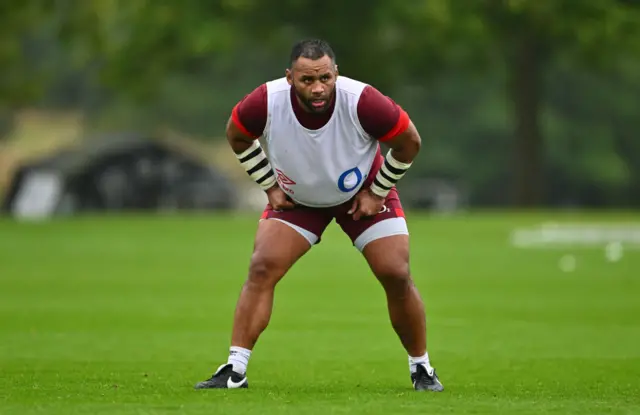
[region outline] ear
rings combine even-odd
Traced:
[[[285,72],[285,76],[289,85],[293,85],[293,75],[291,70],[290,69],[286,69]]]
[[[335,71],[335,77],[337,78],[339,75],[338,65],[336,64],[334,69]]]

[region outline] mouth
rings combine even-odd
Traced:
[[[311,100],[311,104],[313,108],[319,109],[325,107],[326,105],[326,101],[324,100]]]

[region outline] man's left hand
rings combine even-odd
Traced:
[[[354,198],[352,206],[348,213],[353,215],[353,220],[359,220],[360,218],[376,216],[384,207],[385,199],[375,194],[368,188],[360,191]]]

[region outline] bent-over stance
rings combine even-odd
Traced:
[[[407,225],[395,185],[407,172],[420,149],[421,139],[407,113],[393,101],[371,86],[350,78],[339,76],[334,53],[326,42],[319,40],[305,40],[294,45],[286,77],[268,82],[255,89],[234,107],[227,128],[227,138],[239,161],[249,175],[266,193],[269,201],[259,223],[247,278],[236,307],[228,362],[219,367],[210,379],[197,384],[195,388],[248,388],[246,372],[251,353],[260,335],[267,326],[271,316],[275,286],[297,260],[319,241],[326,227],[334,219],[361,252],[385,291],[391,323],[408,355],[411,382],[416,390],[442,391],[443,387],[430,363],[427,351],[425,313],[421,297],[411,278],[409,267],[409,241]],[[268,158],[260,145],[260,136],[268,143]],[[380,142],[384,142],[391,148],[385,156],[381,153]]]

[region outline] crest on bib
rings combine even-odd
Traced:
[[[346,193],[351,191],[355,189],[359,186],[363,179],[363,175],[357,166],[342,173],[339,178],[337,183],[338,187],[341,191]]]

